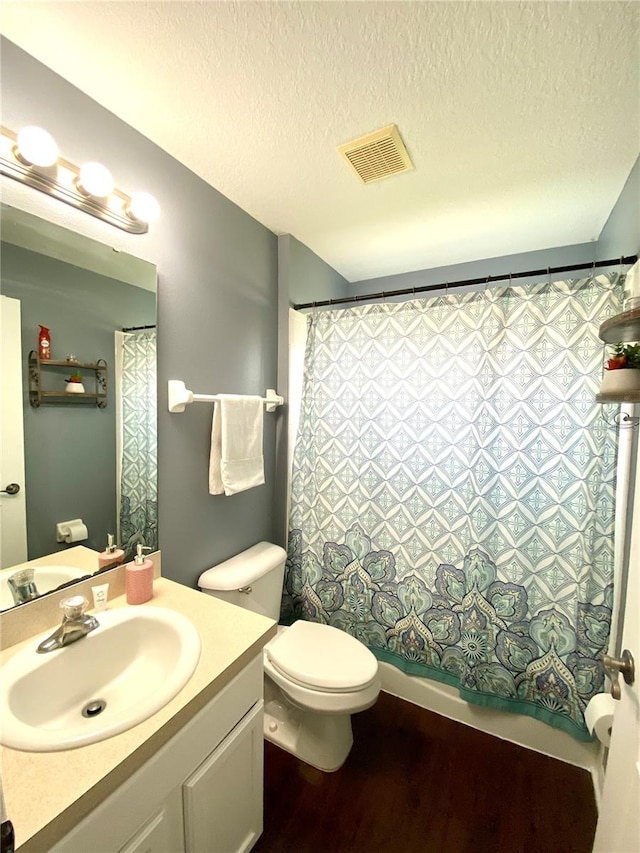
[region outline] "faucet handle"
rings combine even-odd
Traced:
[[[63,610],[65,619],[77,619],[81,618],[88,607],[89,603],[85,596],[81,595],[76,595],[65,599],[60,602],[60,608]]]

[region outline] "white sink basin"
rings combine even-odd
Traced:
[[[99,627],[74,643],[57,650],[43,654],[36,653],[37,646],[52,630],[36,638],[7,662],[3,668],[0,686],[0,742],[10,748],[36,752],[59,751],[89,744],[118,734],[138,724],[158,711],[178,693],[193,674],[199,658],[201,645],[198,632],[186,617],[165,608],[138,606],[97,613]],[[106,703],[104,709],[94,716],[83,716],[83,711],[89,703]]]
[[[89,575],[88,571],[65,565],[45,565],[29,566],[19,565],[0,571],[0,611],[13,607],[15,603],[6,579],[22,568],[34,568],[34,581],[40,595],[57,589],[60,585]]]

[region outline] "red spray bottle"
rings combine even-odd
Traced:
[[[50,330],[46,327],[40,324],[39,343],[39,360],[49,360],[51,357],[51,341]]]

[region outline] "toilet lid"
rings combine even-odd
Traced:
[[[368,686],[376,677],[378,672],[378,661],[364,644],[341,630],[326,625],[303,621],[298,621],[277,636],[265,649],[267,656],[273,665],[285,675],[302,684],[322,690],[349,692]]]

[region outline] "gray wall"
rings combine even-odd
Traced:
[[[159,531],[165,575],[191,586],[204,569],[273,534],[276,415],[265,416],[265,485],[231,497],[208,495],[207,478],[212,406],[195,403],[182,414],[167,413],[167,379],[183,379],[194,392],[263,394],[267,387],[276,387],[277,333],[277,241],[274,235],[172,157],[4,38],[1,47],[3,124],[13,129],[32,123],[46,127],[55,138],[64,157],[76,163],[95,158],[111,168],[118,188],[129,192],[142,187],[157,197],[163,214],[138,244],[145,252],[135,252],[133,237],[126,250],[154,262],[158,269]],[[109,243],[115,230],[104,225],[102,242]],[[60,203],[51,201],[51,218],[59,216]]]
[[[114,384],[114,331],[125,326],[155,324],[156,306],[155,294],[3,242],[2,247],[2,294],[20,300],[22,345],[25,458],[25,484],[29,560],[64,549],[68,546],[56,542],[55,524],[63,521],[81,517],[88,528],[89,538],[83,545],[102,551],[107,541],[107,533],[116,531],[116,430]],[[39,323],[51,329],[52,359],[59,360],[73,352],[79,361],[94,362],[101,358],[107,363],[109,384],[106,408],[58,401],[35,408],[29,403],[27,362],[29,351],[38,348]],[[64,390],[64,380],[72,371],[68,368],[44,368],[42,383],[43,390]],[[83,370],[84,389],[91,392],[95,385],[93,374]]]
[[[351,292],[349,282],[328,264],[293,236],[285,235],[278,238],[281,252],[284,246],[288,252],[288,264],[286,269],[286,285],[291,303],[338,298],[347,295]],[[283,267],[281,273],[281,280],[280,287],[285,284],[282,280]]]
[[[640,156],[636,162],[608,219],[600,235],[598,242],[598,255],[603,258],[615,258],[640,252]]]
[[[299,302],[337,298],[349,295],[349,283],[329,265],[307,247],[291,235],[278,236],[278,390],[287,400],[289,395],[288,356],[288,345],[289,311],[290,305]],[[275,509],[274,541],[286,547],[287,456],[287,444],[288,408],[286,405],[278,421],[277,434]]]
[[[584,243],[492,258],[482,259],[467,263],[410,272],[397,275],[365,280],[352,284],[350,291],[353,295],[424,286],[504,274],[559,266],[583,262],[590,263],[596,259],[597,248],[595,243]],[[543,280],[545,276],[518,279],[516,284],[523,285]]]

